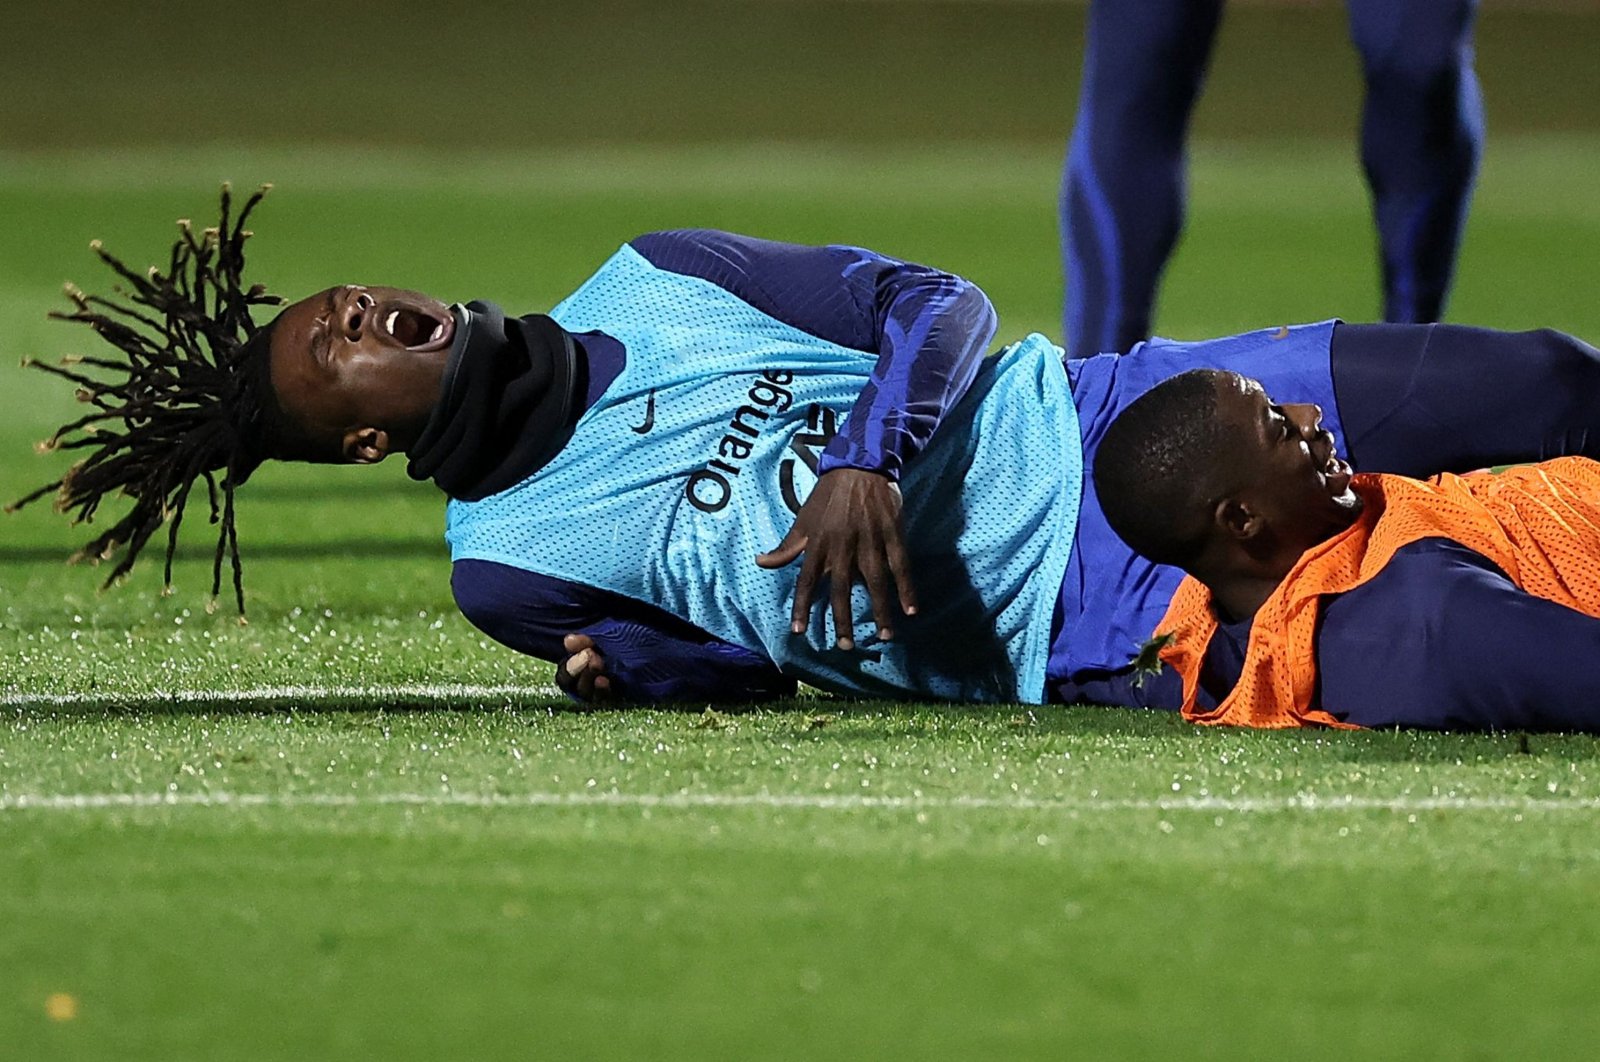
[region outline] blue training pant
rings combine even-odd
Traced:
[[[1060,215],[1066,296],[1063,314],[1066,350],[1073,358],[1126,350],[1148,336],[1157,284],[1184,222],[1186,172],[1185,138],[1221,14],[1222,0],[1091,0],[1082,87],[1060,192]],[[1346,0],[1351,33],[1367,82],[1360,147],[1380,238],[1385,321],[1436,322],[1444,308],[1481,150],[1484,115],[1473,63],[1472,30],[1478,0]]]

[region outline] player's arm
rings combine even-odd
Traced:
[[[643,703],[708,701],[745,702],[792,695],[796,686],[763,655],[720,641],[695,626],[645,604],[585,586],[488,561],[462,560],[452,566],[452,589],[461,611],[475,626],[507,647],[558,664],[558,685],[580,700],[607,699]]]
[[[875,368],[838,436],[828,443],[819,461],[820,478],[785,539],[757,561],[765,567],[781,567],[804,555],[792,610],[794,631],[803,632],[816,585],[827,576],[831,585],[835,628],[841,648],[851,648],[850,589],[858,577],[867,585],[880,637],[892,638],[895,603],[907,614],[915,611],[915,593],[900,524],[899,478],[906,465],[926,446],[940,422],[970,386],[997,325],[993,307],[979,287],[958,276],[851,246],[807,247],[702,230],[650,234],[633,241],[634,248],[661,268],[696,276],[718,284],[769,315],[826,340],[877,355]]]
[[[759,239],[710,230],[679,230],[638,236],[630,245],[657,267],[713,282],[766,314],[819,338],[878,356],[874,371],[839,435],[827,445],[818,465],[821,473],[846,468],[871,471],[897,482],[906,464],[924,448],[947,412],[967,392],[998,325],[990,300],[976,284],[956,275],[852,246],[808,246]]]
[[[1593,730],[1600,726],[1600,619],[1524,592],[1482,555],[1456,543],[1433,539],[1408,545],[1370,583],[1327,602],[1317,641],[1323,707],[1360,725],[1483,730]]]

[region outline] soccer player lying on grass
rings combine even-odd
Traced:
[[[121,491],[134,508],[84,547],[89,556],[121,554],[115,579],[169,516],[168,569],[186,499],[201,479],[219,522],[213,593],[228,555],[242,610],[233,492],[264,459],[370,463],[403,451],[410,474],[446,492],[454,595],[465,616],[505,645],[556,662],[570,690],[637,701],[753,700],[789,693],[798,679],[828,690],[874,696],[1177,705],[1176,682],[1133,683],[1132,657],[1165,611],[1182,573],[1140,559],[1109,529],[1084,470],[1113,416],[1154,384],[1193,366],[1229,367],[1267,380],[1274,391],[1327,408],[1330,428],[1361,468],[1424,474],[1600,446],[1600,354],[1559,333],[1505,334],[1465,328],[1318,324],[1191,344],[1166,342],[1064,363],[1059,348],[1035,335],[985,359],[996,321],[984,293],[962,278],[850,246],[801,247],[706,231],[656,233],[634,239],[548,315],[507,316],[481,301],[453,306],[413,293],[349,284],[308,296],[260,326],[251,311],[272,298],[243,282],[244,221],[256,199],[208,236],[183,231],[167,267],[145,276],[102,252],[130,289],[123,303],[76,294],[69,318],[90,324],[124,356],[57,368],[95,408],[52,440],[89,456],[33,498],[59,489],[58,506],[83,517]]]
[[[1182,677],[1184,717],[1199,723],[1270,727],[1311,725],[1600,731],[1600,465],[1585,457],[1566,457],[1495,473],[1442,474],[1430,480],[1351,472],[1315,406],[1277,404],[1258,382],[1231,372],[1197,369],[1164,382],[1133,403],[1109,428],[1096,456],[1093,475],[1106,516],[1119,534],[1144,556],[1189,572],[1158,629],[1161,658]]]

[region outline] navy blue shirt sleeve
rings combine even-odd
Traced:
[[[1464,730],[1600,730],[1600,620],[1521,590],[1485,556],[1452,541],[1432,537],[1402,547],[1380,573],[1356,589],[1324,599],[1317,637],[1318,706],[1343,720],[1364,726]],[[1249,623],[1222,628],[1209,646],[1200,682],[1202,706],[1210,707],[1234,685],[1241,671]]]
[[[943,417],[967,391],[997,327],[994,309],[979,287],[960,277],[851,246],[812,247],[757,239],[708,230],[683,230],[645,235],[630,245],[656,267],[714,282],[766,314],[819,338],[878,356],[875,368],[842,429],[827,445],[819,461],[819,473],[845,467],[869,470],[897,479],[908,462],[925,447]]]
[[[1600,730],[1600,619],[1525,592],[1484,556],[1451,540],[1425,539],[1402,548],[1380,574],[1364,585],[1325,602],[1317,643],[1321,698],[1325,709],[1360,725],[1485,730]]]
[[[604,660],[614,693],[623,700],[652,703],[693,701],[744,702],[792,695],[797,687],[763,655],[718,640],[689,623],[643,603],[608,592],[489,561],[461,559],[452,567],[452,590],[460,610],[478,628],[508,648],[557,663],[566,656],[561,640],[570,633],[592,637]]]

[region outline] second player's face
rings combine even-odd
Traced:
[[[270,379],[279,404],[307,437],[330,448],[327,459],[339,460],[349,433],[374,426],[392,432],[417,423],[431,411],[456,329],[455,313],[445,303],[417,292],[377,286],[342,285],[303,299],[284,309],[274,323],[270,347]]]
[[[1322,427],[1322,410],[1314,404],[1275,404],[1257,381],[1229,373],[1218,380],[1218,414],[1231,424],[1239,441],[1240,480],[1246,484],[1239,496],[1268,521],[1275,538],[1296,555],[1349,526],[1362,507],[1362,499],[1351,489],[1352,469],[1339,456],[1332,434]]]

